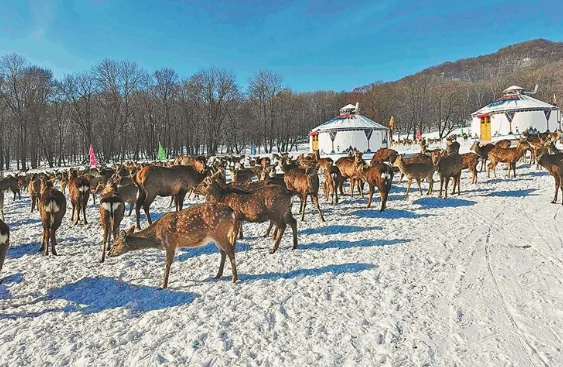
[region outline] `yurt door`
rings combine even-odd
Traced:
[[[488,115],[486,116],[482,116],[480,119],[481,124],[480,125],[480,139],[483,140],[491,140],[491,125],[490,116]]]
[[[316,134],[312,136],[312,148],[313,152],[315,152],[319,150],[319,146],[318,135]]]

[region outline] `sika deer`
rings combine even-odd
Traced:
[[[271,251],[272,254],[278,249],[282,236],[288,224],[292,228],[293,236],[293,249],[297,249],[297,223],[291,212],[291,193],[279,185],[275,184],[261,183],[262,186],[253,191],[248,191],[227,185],[223,186],[218,182],[210,177],[206,177],[194,190],[197,194],[206,195],[206,201],[224,203],[234,209],[237,218],[240,222],[242,232],[242,221],[256,222],[261,223],[269,220],[269,221],[277,226],[277,235],[274,246]]]
[[[209,202],[192,206],[184,210],[165,214],[145,229],[133,234],[134,226],[130,227],[127,231],[121,231],[113,246],[109,251],[108,256],[115,257],[130,251],[151,248],[164,249],[166,257],[164,274],[161,289],[167,288],[171,266],[177,249],[183,247],[191,248],[203,246],[213,241],[219,249],[221,254],[220,266],[216,278],[220,278],[223,273],[226,256],[230,258],[232,273],[232,283],[236,282],[238,278],[235,261],[235,244],[239,226],[239,222],[236,220],[234,210],[225,204]]]
[[[15,201],[16,199],[16,194],[20,200],[21,198],[21,193],[18,181],[18,179],[12,176],[8,176],[4,178],[0,178],[0,190],[4,191],[9,190],[14,194],[13,200]]]
[[[71,201],[72,209],[71,221],[73,221],[76,226],[80,220],[80,211],[82,211],[84,219],[84,224],[88,224],[86,217],[86,209],[87,205],[90,195],[90,183],[86,178],[82,176],[78,177],[78,172],[75,170],[71,170],[70,174],[69,185],[69,196]],[[76,211],[76,220],[74,219]]]
[[[8,247],[9,249],[9,242],[10,232],[9,228],[6,223],[2,220],[0,220],[0,274],[1,272],[6,258]],[[1,191],[2,193],[3,195],[3,191]]]
[[[163,197],[175,195],[176,211],[181,211],[186,193],[202,181],[206,174],[198,172],[194,167],[178,165],[171,167],[148,166],[141,169],[136,176],[136,181],[139,189],[137,201],[135,207],[137,228],[140,229],[140,209],[143,208],[149,224],[153,224],[150,216],[149,209],[151,204],[155,199],[157,195]]]
[[[360,152],[354,152],[353,156],[340,158],[334,163],[339,169],[343,178],[342,183],[339,188],[341,195],[344,195],[343,188],[343,183],[348,179],[350,180],[351,196],[353,196],[354,187],[357,185],[361,194],[362,192],[358,178],[355,176],[357,175],[356,168],[364,163],[363,158],[363,154]]]
[[[369,189],[369,197],[366,209],[370,208],[374,191],[374,187],[377,187],[379,191],[381,199],[381,203],[380,212],[385,211],[387,199],[391,188],[393,176],[393,170],[387,163],[373,163],[371,164],[358,167],[359,175],[368,185]]]
[[[103,229],[103,238],[101,262],[104,262],[106,253],[106,246],[109,250],[112,247],[108,245],[111,237],[113,236],[114,243],[118,236],[120,224],[123,219],[125,208],[123,199],[119,194],[117,184],[109,182],[108,183],[102,192],[99,207],[101,225]]]
[[[480,171],[482,172],[484,169],[486,162],[488,158],[488,153],[496,146],[493,144],[489,143],[484,146],[481,146],[479,141],[474,141],[474,142],[470,148],[470,150],[476,153],[481,159],[481,166]]]
[[[445,189],[444,198],[447,199],[448,191],[448,186],[450,178],[454,179],[452,194],[455,194],[456,185],[458,190],[458,196],[460,193],[460,180],[461,172],[463,165],[463,160],[462,156],[457,153],[453,153],[446,156],[438,156],[433,158],[433,162],[437,172],[439,173],[440,179],[440,188],[439,197],[442,197],[442,192],[445,183]]]
[[[38,206],[39,198],[41,194],[41,181],[39,177],[36,173],[34,173],[28,185],[28,191],[30,196],[31,202],[31,213],[33,213],[34,209],[38,209]]]
[[[321,211],[318,200],[318,193],[320,186],[318,171],[319,167],[318,164],[314,164],[306,168],[298,167],[292,164],[290,165],[284,161],[282,164],[282,169],[285,173],[284,178],[285,183],[288,190],[295,195],[298,195],[301,200],[300,212],[302,222],[304,219],[307,197],[311,195],[311,201],[317,208],[321,221],[324,222],[325,220]]]
[[[555,183],[555,188],[554,197],[551,203],[557,203],[558,193],[559,189],[561,189],[563,197],[563,186],[561,183],[563,175],[563,154],[560,153],[551,155],[547,154],[546,150],[542,149],[537,151],[537,162],[543,167],[554,177]],[[562,203],[563,206],[563,200]]]
[[[416,180],[418,185],[421,196],[422,196],[422,191],[420,183],[422,179],[427,179],[429,182],[429,188],[427,192],[427,196],[431,194],[433,189],[433,176],[435,169],[434,165],[431,163],[414,163],[406,164],[403,155],[399,155],[396,161],[398,167],[402,174],[406,176],[408,180],[407,187],[405,195],[408,195],[413,178]]]
[[[510,170],[512,169],[514,173],[514,177],[516,177],[515,170],[516,163],[529,148],[530,150],[530,145],[526,142],[522,142],[515,148],[506,148],[496,147],[489,152],[488,157],[490,161],[487,172],[487,177],[490,178],[490,170],[492,169],[494,173],[494,177],[496,178],[496,166],[498,162],[502,162],[507,163],[508,177],[510,179]]]
[[[394,163],[399,153],[395,150],[386,148],[380,148],[380,149],[376,151],[372,157],[371,162],[372,166],[375,163],[379,163],[388,162],[392,165]]]
[[[463,159],[463,163],[462,170],[464,169],[468,169],[471,173],[472,177],[472,184],[476,184],[477,182],[477,167],[479,159],[478,155],[474,153],[465,153],[461,155]]]
[[[41,190],[41,196],[39,202],[39,211],[41,215],[41,219],[43,228],[43,235],[41,243],[40,250],[44,250],[44,255],[48,257],[49,251],[49,241],[51,245],[53,255],[57,255],[56,246],[56,230],[60,227],[63,218],[66,212],[66,199],[60,191],[54,188],[52,181],[47,180],[43,182]]]

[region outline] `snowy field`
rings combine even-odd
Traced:
[[[0,284],[0,366],[364,366],[563,366],[563,240],[561,228],[563,206],[550,204],[553,193],[553,179],[544,171],[519,163],[515,180],[505,178],[505,165],[499,165],[498,179],[488,179],[480,172],[478,185],[471,185],[469,172],[462,172],[461,195],[444,200],[436,197],[420,197],[416,189],[405,198],[405,183],[398,185],[396,176],[386,212],[378,213],[379,197],[370,209],[365,209],[367,198],[345,196],[335,207],[320,199],[326,222],[322,224],[310,204],[304,222],[298,222],[299,248],[292,252],[288,232],[276,254],[268,254],[273,241],[261,237],[268,224],[244,224],[246,238],[238,241],[236,258],[240,282],[231,284],[229,264],[221,280],[213,280],[220,256],[214,245],[178,252],[172,267],[169,290],[157,290],[164,269],[164,252],[152,250],[129,253],[100,265],[101,230],[97,205],[88,205],[89,225],[71,226],[69,208],[62,228],[57,232],[59,257],[38,254],[41,226],[38,212],[29,215],[30,201],[26,193],[17,201],[6,195],[6,221],[11,227],[11,244]],[[169,198],[158,199],[152,207],[155,218],[168,211]],[[125,218],[122,228],[134,223],[133,215]]]

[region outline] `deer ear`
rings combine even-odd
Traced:
[[[122,241],[125,241],[127,236],[127,234],[125,230],[121,230],[119,233],[119,236]]]
[[[135,227],[135,225],[132,225],[126,229],[125,233],[126,235],[130,235],[133,234]],[[123,232],[122,230],[121,232]]]

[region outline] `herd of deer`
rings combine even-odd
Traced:
[[[120,164],[110,168],[79,170],[73,169],[63,172],[9,176],[0,179],[0,208],[3,220],[4,191],[10,190],[16,199],[22,189],[27,189],[31,199],[31,212],[38,209],[44,233],[39,247],[47,256],[50,251],[57,256],[55,232],[62,224],[67,204],[65,193],[67,187],[72,209],[71,221],[76,225],[80,223],[80,213],[84,214],[82,223],[87,224],[86,207],[91,195],[96,204],[96,195],[100,195],[99,210],[103,233],[101,263],[107,256],[118,256],[129,251],[147,248],[160,248],[165,250],[165,270],[161,288],[167,287],[171,264],[177,249],[181,247],[198,247],[213,241],[220,248],[221,260],[217,277],[222,276],[226,255],[231,260],[232,282],[236,281],[235,248],[236,237],[243,238],[242,222],[270,222],[264,238],[273,231],[272,253],[278,249],[287,225],[292,229],[293,249],[298,248],[297,222],[292,213],[292,196],[299,196],[301,220],[304,219],[308,196],[318,212],[321,221],[325,220],[320,207],[318,196],[320,189],[331,206],[338,203],[345,181],[350,181],[350,195],[354,195],[356,187],[363,198],[365,183],[369,187],[368,209],[371,205],[374,192],[378,188],[381,199],[380,211],[385,210],[395,171],[407,178],[406,195],[415,179],[422,196],[421,180],[426,180],[429,185],[427,195],[432,194],[434,172],[440,176],[440,197],[447,198],[449,180],[453,179],[453,193],[460,194],[460,172],[465,169],[471,171],[473,184],[477,182],[477,166],[481,160],[481,172],[489,159],[487,170],[489,176],[499,162],[507,163],[509,177],[511,169],[515,173],[516,163],[530,150],[530,162],[543,166],[554,176],[556,185],[553,202],[557,201],[563,173],[563,153],[558,152],[550,134],[528,136],[514,147],[507,141],[484,145],[474,141],[470,153],[459,154],[460,144],[454,139],[447,140],[447,149],[428,149],[424,141],[420,143],[421,152],[408,158],[392,149],[379,149],[367,164],[361,152],[355,152],[334,162],[331,158],[321,158],[314,154],[302,155],[294,160],[286,154],[250,161],[250,168],[243,168],[244,157],[217,157],[207,160],[203,157],[181,156],[169,164]],[[153,223],[148,209],[157,196],[170,197],[177,211],[166,214]],[[4,262],[9,244],[9,227],[0,220],[0,272]],[[136,225],[120,232],[120,225],[125,213],[125,204],[129,204],[129,216],[135,207]],[[204,196],[207,202],[182,210],[185,197],[192,194]],[[140,218],[141,206],[145,213],[149,226],[141,231]],[[230,182],[226,183],[229,170]]]

